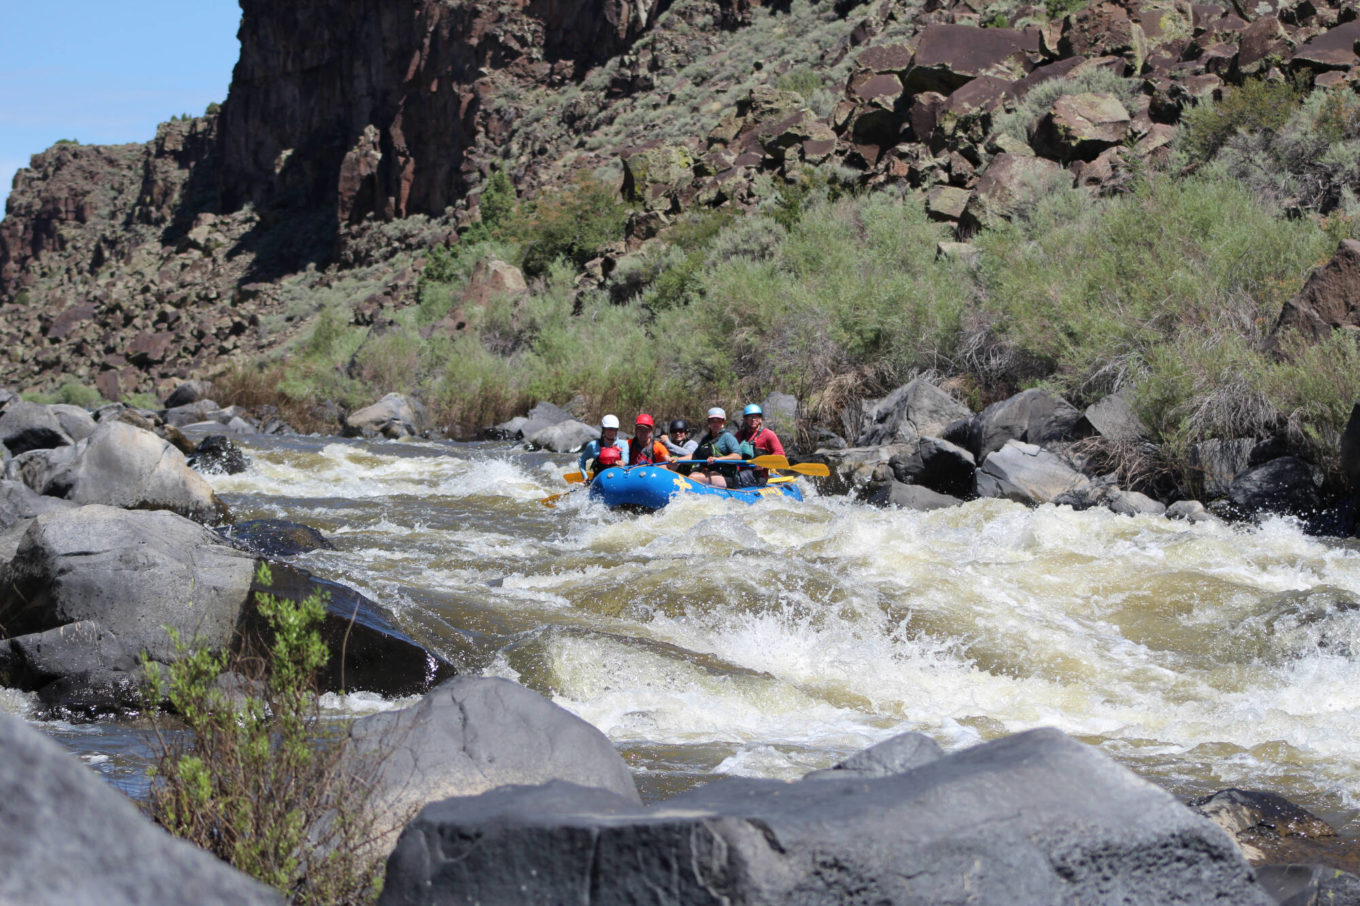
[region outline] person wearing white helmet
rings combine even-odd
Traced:
[[[610,447],[618,449],[620,454],[619,461],[627,463],[629,452],[628,440],[618,437],[620,423],[616,415],[608,414],[601,419],[601,437],[586,444],[580,455],[579,462],[580,471],[586,475],[587,483],[597,472],[602,471],[599,459],[601,450]]]
[[[707,430],[700,439],[694,455],[695,459],[706,460],[707,464],[699,467],[690,476],[694,481],[722,488],[735,484],[738,467],[721,465],[725,461],[736,461],[741,459],[740,445],[735,436],[725,429],[726,419],[725,411],[719,407],[712,407],[707,414]]]

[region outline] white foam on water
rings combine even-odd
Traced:
[[[236,475],[207,476],[218,493],[267,494],[285,490],[289,497],[363,499],[399,495],[450,497],[501,496],[521,501],[544,497],[545,482],[551,484],[551,473],[538,469],[527,469],[510,460],[478,456],[459,456],[446,448],[430,447],[430,456],[414,456],[396,451],[386,454],[370,448],[338,442],[327,444],[311,454],[290,450],[275,450],[252,454],[250,468]]]

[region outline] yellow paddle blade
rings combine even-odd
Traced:
[[[571,492],[564,492],[546,497],[539,500],[540,503],[550,508],[555,507],[558,500],[565,496]]]
[[[749,461],[753,466],[779,471],[791,471],[804,475],[815,477],[830,477],[829,469],[825,464],[817,463],[808,463],[790,464],[786,457],[777,455],[767,455],[758,457]]]
[[[585,483],[585,477],[582,472],[573,472],[562,475],[564,480],[569,483]]]

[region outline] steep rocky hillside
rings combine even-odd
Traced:
[[[762,180],[895,185],[928,194],[932,216],[956,224],[961,236],[1008,212],[1025,185],[1051,178],[1075,180],[1095,194],[1120,192],[1144,162],[1166,158],[1183,110],[1248,77],[1290,78],[1307,85],[1354,86],[1360,24],[1352,6],[1268,0],[1250,6],[1157,0],[1036,5],[902,0],[804,2],[762,8],[745,0],[597,1],[385,4],[364,0],[310,0],[284,5],[242,0],[241,57],[219,115],[164,124],[146,146],[53,146],[18,174],[0,230],[0,385],[48,388],[69,380],[97,386],[105,396],[154,391],[287,342],[327,298],[342,297],[364,312],[412,304],[425,249],[447,243],[477,216],[477,193],[494,167],[503,167],[526,198],[585,172],[617,184],[633,206],[632,243],[661,231],[677,212],[699,205],[748,207]],[[1056,94],[1045,87],[1075,80],[1089,90]]]

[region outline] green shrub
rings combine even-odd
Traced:
[[[326,608],[319,594],[297,602],[260,594],[256,604],[273,637],[266,657],[258,659],[195,648],[172,633],[182,658],[164,669],[142,658],[150,683],[147,705],[156,735],[157,754],[147,808],[154,819],[171,833],[204,848],[240,870],[280,890],[297,903],[354,903],[374,900],[380,883],[381,862],[363,854],[368,841],[364,814],[369,794],[365,779],[342,766],[343,731],[322,721],[317,694],[317,676],[329,656],[318,630]],[[157,706],[166,701],[189,733],[175,733]],[[229,694],[220,680],[230,672],[244,678],[243,691]],[[260,565],[257,580],[265,586],[271,581],[267,565]]]
[[[776,83],[776,87],[781,90],[796,92],[807,100],[823,87],[823,78],[817,71],[807,67],[795,67],[779,77]]]
[[[1276,131],[1284,125],[1301,102],[1301,94],[1291,83],[1264,79],[1250,79],[1237,88],[1226,88],[1222,100],[1216,103],[1204,103],[1185,112],[1181,117],[1184,127],[1183,148],[1191,160],[1201,162],[1210,160],[1236,132]]]
[[[542,276],[559,257],[580,267],[606,245],[622,238],[628,210],[619,200],[615,191],[587,177],[582,177],[571,187],[559,193],[545,193],[534,201],[516,233],[523,246],[522,268],[527,276]]]

